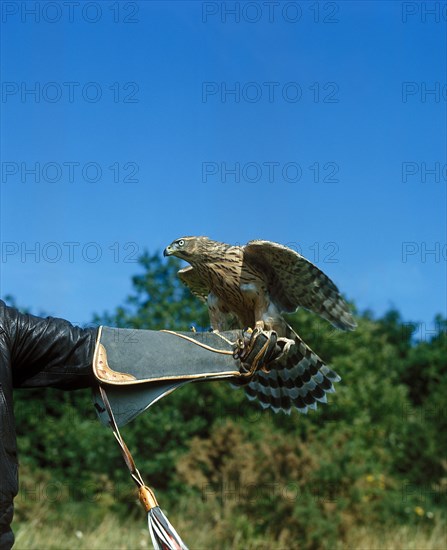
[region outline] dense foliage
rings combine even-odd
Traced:
[[[329,403],[307,414],[276,415],[247,400],[242,390],[235,391],[223,382],[191,384],[169,396],[122,431],[145,479],[154,487],[167,510],[181,508],[181,514],[194,518],[198,510],[206,510],[217,547],[225,547],[237,532],[241,542],[267,537],[286,546],[300,541],[300,548],[332,547],[355,525],[376,525],[382,529],[395,523],[426,524],[427,528],[440,516],[446,503],[447,477],[447,320],[438,316],[429,332],[424,325],[405,323],[395,310],[376,320],[369,312],[358,315],[358,330],[344,334],[310,313],[301,310],[288,318],[312,348],[343,377]],[[56,518],[60,509],[87,512],[93,522],[115,507],[121,514],[138,512],[132,484],[111,434],[96,421],[88,391],[68,392],[38,389],[17,391],[15,406],[22,471],[21,492],[17,500],[18,520],[28,518],[36,505],[51,505]],[[166,328],[187,329],[191,326],[207,327],[207,311],[176,279],[177,260],[163,261],[158,254],[145,254],[140,261],[141,273],[133,278],[134,293],[114,312],[96,316],[93,322],[116,326],[153,329]]]

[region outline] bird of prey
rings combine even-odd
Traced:
[[[334,392],[333,384],[341,378],[315,354],[285,320],[281,313],[295,311],[300,307],[313,311],[341,330],[352,330],[357,326],[348,307],[335,285],[321,270],[295,251],[287,247],[270,241],[254,240],[243,246],[234,246],[212,240],[206,237],[187,236],[174,240],[164,251],[165,256],[175,255],[191,264],[177,272],[181,280],[193,293],[208,305],[211,327],[219,331],[234,328],[235,324],[240,328],[249,327],[275,331],[287,343],[286,352],[272,364],[269,371],[258,370],[244,387],[250,400],[258,398],[263,408],[271,407],[275,412],[282,411],[288,413],[294,408],[303,413],[307,413],[308,408],[316,409],[317,402],[327,402],[326,394]]]

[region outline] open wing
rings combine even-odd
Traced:
[[[352,330],[356,327],[356,323],[351,314],[348,305],[342,297],[337,287],[321,270],[298,253],[287,247],[269,241],[255,240],[248,243],[243,247],[244,255],[244,262],[254,267],[266,274],[271,299],[282,311],[293,312],[300,306],[318,314],[340,329],[347,330]]]

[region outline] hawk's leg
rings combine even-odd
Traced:
[[[266,314],[269,310],[270,306],[270,302],[265,288],[257,282],[251,282],[249,283],[244,283],[240,285],[240,290],[244,298],[246,308],[253,311],[255,325],[254,329],[260,331],[260,332],[273,330],[268,318]]]
[[[290,328],[275,306],[270,304],[264,316],[263,323],[264,321],[264,330],[272,330],[276,332],[279,337],[277,342],[283,352],[275,359],[277,360],[286,355],[287,355],[291,347],[295,344],[295,340],[293,337],[293,331],[289,331]]]

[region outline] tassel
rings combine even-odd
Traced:
[[[153,492],[149,487],[144,485],[139,487],[139,499],[148,514],[148,526],[152,541],[155,550],[189,550],[181,539],[160,508]]]
[[[109,416],[109,423],[115,437],[121,449],[122,455],[132,477],[139,489],[139,499],[148,514],[148,525],[153,545],[155,550],[189,550],[183,542],[160,508],[153,492],[150,488],[146,486],[140,473],[128,448],[121,435],[115,420],[111,406],[106,393],[103,387],[99,386],[101,397]]]

